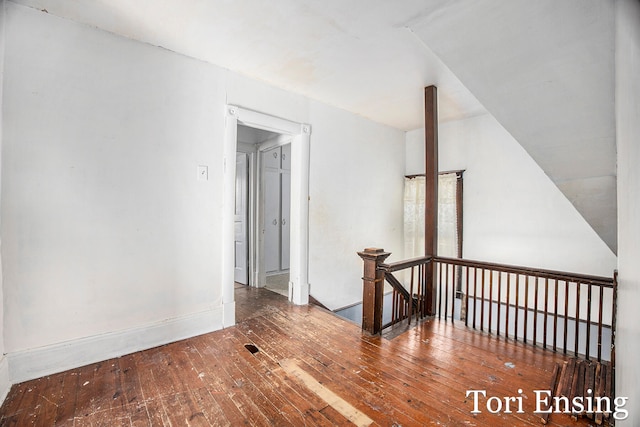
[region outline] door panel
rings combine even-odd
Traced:
[[[236,153],[236,191],[235,204],[234,227],[235,260],[234,263],[234,280],[239,283],[248,284],[248,224],[247,220],[248,212],[248,157],[246,153]]]
[[[281,148],[281,168],[285,171],[290,171],[291,169],[291,144],[286,144],[288,145],[283,145]]]
[[[279,146],[274,148],[270,149],[263,152],[263,167],[267,168],[278,169],[280,168],[280,150]]]
[[[262,153],[263,178],[264,228],[264,258],[265,272],[270,273],[289,269],[290,263],[290,211],[291,189],[291,145],[286,145],[266,150]]]
[[[291,176],[290,171],[283,171],[281,175],[281,213],[282,217],[281,224],[281,270],[285,270],[289,269],[290,263],[289,264],[290,256],[290,210],[291,188]],[[283,159],[289,156],[285,157],[283,152]]]
[[[264,263],[266,273],[280,270],[280,223],[281,219],[280,214],[280,173],[278,168],[267,167],[266,165],[270,164],[271,159],[277,159],[279,163],[280,148],[274,148],[263,153],[264,165],[263,173],[264,227]]]

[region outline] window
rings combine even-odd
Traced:
[[[438,255],[445,257],[462,257],[462,179],[463,171],[439,173],[438,188]],[[425,179],[424,175],[405,177],[404,202],[404,225],[405,259],[422,256],[424,255],[425,197]]]

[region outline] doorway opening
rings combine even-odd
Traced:
[[[309,148],[311,128],[308,124],[298,123],[234,106],[227,106],[225,121],[224,167],[223,259],[222,277],[223,289],[223,322],[225,327],[235,324],[235,311],[234,290],[235,282],[246,282],[248,286],[258,287],[269,286],[267,279],[272,277],[282,283],[284,273],[289,275],[284,278],[288,300],[299,305],[307,304],[309,299],[308,259]],[[270,209],[263,195],[270,192],[260,175],[271,175],[271,192],[278,190],[279,203],[271,202],[276,208]],[[271,240],[265,238],[271,223],[276,249],[264,245]],[[242,142],[251,133],[258,135],[259,142]],[[272,162],[269,169],[260,166],[268,161]],[[276,217],[267,217],[267,212],[277,212]],[[237,199],[246,201],[237,204]]]
[[[258,202],[261,212],[258,228],[262,230],[262,242],[260,246],[264,254],[265,287],[272,291],[288,297],[289,293],[290,237],[291,168],[291,148],[290,139],[282,136],[271,141],[261,144],[259,160],[260,194]],[[276,146],[270,147],[275,142]]]
[[[289,298],[289,290],[291,202],[291,136],[254,128],[239,124],[237,132],[234,232],[234,282],[253,287],[264,287]]]

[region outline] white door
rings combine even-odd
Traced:
[[[280,251],[281,257],[280,270],[288,270],[290,266],[290,215],[291,193],[291,160],[290,155],[292,146],[288,144],[281,147],[281,165],[282,169],[281,176],[281,247]]]
[[[263,231],[264,235],[264,261],[265,273],[280,271],[280,224],[281,220],[280,209],[280,148],[277,147],[272,149],[264,151],[262,155],[263,175],[264,227]]]
[[[236,176],[235,199],[234,231],[235,251],[234,281],[240,283],[248,285],[248,224],[247,220],[248,212],[248,188],[249,184],[248,175],[248,155],[245,153],[236,153]]]

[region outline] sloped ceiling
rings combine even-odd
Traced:
[[[438,85],[440,122],[458,119],[490,112],[522,144],[610,247],[616,251],[615,139],[613,98],[614,0],[405,0],[399,1],[377,0],[242,0],[13,0],[11,1],[202,60],[406,131],[423,127],[423,86]]]
[[[530,154],[614,252],[617,246],[616,213],[616,162],[614,88],[614,2],[599,0],[509,0],[455,0],[441,7],[426,10],[407,24],[436,54],[502,125]]]

